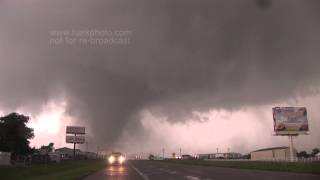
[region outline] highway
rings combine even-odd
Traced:
[[[233,179],[240,180],[320,180],[320,175],[307,174],[303,174],[283,172],[264,171],[256,170],[235,169],[229,168],[212,167],[204,166],[195,166],[151,161],[129,161],[126,165],[120,166],[108,166],[104,169],[84,178],[86,180],[154,180],[235,180]]]

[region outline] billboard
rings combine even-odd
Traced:
[[[69,134],[85,134],[85,127],[77,126],[67,126],[66,129],[66,133]]]
[[[289,135],[306,134],[309,130],[308,122],[307,117],[307,111],[305,107],[274,107],[273,110],[274,130],[276,133],[276,135]]]
[[[66,138],[66,143],[74,143],[81,144],[85,143],[85,136],[77,136],[67,135]]]

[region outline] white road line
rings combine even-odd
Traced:
[[[145,180],[149,180],[149,178],[140,171],[130,163],[130,165],[141,177]]]
[[[161,168],[160,168],[157,170],[170,174],[175,174],[178,172],[174,171],[165,169]]]
[[[200,178],[193,176],[185,176],[187,179],[192,180],[200,180]]]

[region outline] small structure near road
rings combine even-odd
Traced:
[[[74,159],[73,156],[74,150],[70,148],[66,147],[61,148],[55,149],[55,153],[58,153],[60,157],[61,160],[67,160]],[[84,152],[79,149],[76,149],[75,151],[76,159],[95,159],[99,158],[99,155],[97,153],[93,152]]]
[[[0,152],[0,165],[10,165],[11,163],[11,158],[10,160],[11,156],[11,153],[9,152]]]
[[[54,151],[60,153],[61,157],[61,160],[64,160],[73,159],[74,154],[74,150],[70,148],[64,147],[63,148],[59,148]],[[78,149],[77,150],[76,148],[75,153],[76,156],[83,155],[82,151]]]
[[[188,154],[183,154],[181,157],[182,160],[189,160],[196,159],[194,157]]]
[[[290,151],[289,147],[283,146],[279,147],[276,147],[261,149],[254,151],[250,153],[251,155],[251,159],[254,160],[290,160]],[[296,150],[294,150],[294,157],[296,154]]]
[[[42,146],[34,152],[31,156],[31,162],[34,164],[38,164],[55,163],[59,163],[61,160],[61,156],[59,152],[54,152],[54,145],[53,143],[49,143],[49,145],[44,145]]]

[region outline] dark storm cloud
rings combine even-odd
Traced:
[[[183,121],[193,111],[204,111],[212,108],[219,109],[234,109],[249,105],[275,103],[297,96],[306,96],[319,86],[320,74],[319,70],[320,40],[319,16],[320,4],[316,1],[252,1],[136,1],[39,1],[35,0],[30,2],[8,1],[0,1],[0,101],[3,109],[12,109],[27,106],[35,109],[49,99],[65,96],[68,102],[68,112],[91,126],[98,141],[102,143],[111,144],[121,133],[128,121],[139,123],[139,112],[145,108],[156,114],[169,117],[170,121]],[[54,30],[73,30],[89,29],[113,29],[128,30],[132,32],[130,45],[89,46],[65,45],[49,46],[50,32]],[[140,129],[136,125],[133,129]]]

